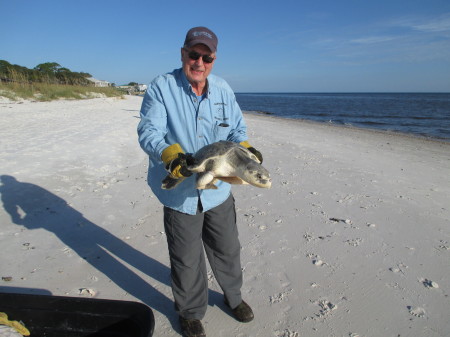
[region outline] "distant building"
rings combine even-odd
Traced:
[[[112,85],[110,82],[102,80],[100,80],[96,79],[92,77],[87,79],[92,82],[93,82],[95,87],[108,87]]]
[[[147,90],[148,86],[144,84],[137,84],[135,85],[124,85],[116,86],[116,88],[121,89],[127,92],[127,94],[131,95],[135,95],[143,93]]]
[[[145,84],[138,84],[136,87],[137,91],[141,91],[140,92],[146,91],[148,86]]]

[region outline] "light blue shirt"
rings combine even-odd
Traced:
[[[197,97],[187,79],[182,69],[177,69],[170,73],[159,76],[150,84],[144,97],[140,113],[141,120],[138,126],[139,142],[142,148],[149,156],[148,183],[154,193],[162,204],[168,207],[187,214],[196,214],[199,197],[204,211],[214,208],[224,202],[230,194],[230,184],[220,181],[216,185],[218,189],[196,190],[196,174],[186,179],[172,190],[165,190],[161,188],[162,180],[168,174],[161,159],[161,155],[164,149],[178,142],[186,153],[194,153],[206,145],[222,140],[241,142],[247,140],[247,128],[233,91],[223,79],[213,75],[208,76],[208,86],[206,94],[202,100]]]

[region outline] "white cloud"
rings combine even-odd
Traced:
[[[450,31],[450,14],[448,14],[441,17],[430,20],[421,24],[413,25],[412,27],[413,29],[425,32],[443,32]]]
[[[328,51],[332,51],[336,61],[356,62],[358,64],[401,63],[406,62],[411,63],[428,62],[428,63],[436,61],[448,63],[450,56],[450,13],[446,13],[441,15],[424,17],[417,16],[413,17],[398,17],[393,20],[369,27],[360,27],[360,31],[365,31],[365,35],[358,35],[358,30],[347,35],[347,39],[343,39],[338,43],[334,43],[335,49],[328,48]],[[327,56],[333,56],[329,52]]]
[[[397,37],[395,36],[372,36],[370,37],[366,37],[350,40],[351,43],[362,44],[372,44],[385,42],[390,41],[397,39]]]
[[[405,28],[417,31],[433,33],[434,32],[450,32],[450,13],[445,13],[439,16],[431,17],[407,17],[399,18],[388,23],[388,25],[392,27],[396,27]]]

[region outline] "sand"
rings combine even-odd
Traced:
[[[255,321],[246,324],[236,323],[223,303],[223,298],[213,275],[209,270],[210,299],[207,314],[203,321],[208,336],[300,337],[307,336],[450,336],[450,284],[450,144],[394,134],[251,114],[245,114],[251,143],[264,154],[264,166],[273,174],[272,188],[267,190],[249,186],[234,186],[242,251],[244,277],[243,298],[255,309]],[[105,98],[77,101],[61,101],[45,103],[0,101],[0,164],[2,206],[0,210],[0,291],[139,301],[151,307],[156,318],[155,336],[179,336],[177,317],[174,311],[166,239],[162,222],[162,208],[146,184],[147,157],[138,145],[136,131],[142,98],[128,96],[124,99]]]

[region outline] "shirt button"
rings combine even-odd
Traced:
[[[198,120],[202,120],[203,118],[202,117],[198,117]]]

